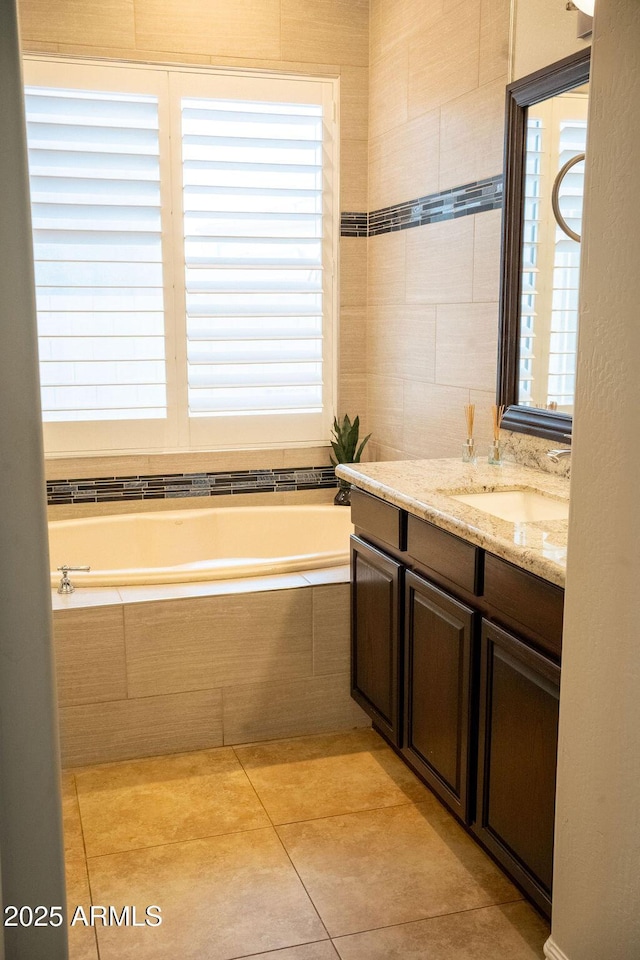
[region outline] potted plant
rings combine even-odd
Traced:
[[[344,463],[356,463],[360,461],[362,452],[371,435],[367,435],[358,446],[360,425],[358,416],[351,422],[349,417],[346,413],[341,423],[334,416],[331,444],[335,457],[331,456],[331,462],[334,466]],[[339,478],[339,488],[334,503],[338,505],[350,505],[351,484],[347,481]]]

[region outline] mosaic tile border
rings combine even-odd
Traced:
[[[351,237],[374,236],[503,208],[503,175],[495,176],[416,199],[376,210],[369,213],[353,213],[343,212],[341,219],[341,235]]]
[[[332,466],[288,468],[224,472],[208,472],[196,473],[59,480],[47,482],[47,501],[49,505],[114,502],[246,494],[255,493],[295,491],[337,487],[337,480]]]

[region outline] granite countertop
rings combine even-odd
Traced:
[[[455,459],[363,463],[337,466],[336,474],[354,485],[444,529],[532,573],[560,586],[564,586],[565,578],[568,520],[550,520],[531,522],[512,522],[501,519],[477,508],[452,499],[452,495],[498,491],[533,489],[556,500],[569,501],[569,480],[532,468],[509,462],[496,466],[480,461],[472,465]]]

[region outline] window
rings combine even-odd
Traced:
[[[47,452],[202,448],[325,442],[333,415],[335,276],[338,215],[335,179],[337,145],[333,81],[141,67],[106,66],[33,59],[25,63],[26,98],[43,409]]]

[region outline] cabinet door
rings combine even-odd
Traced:
[[[550,914],[551,896],[560,667],[500,628],[484,621],[482,631],[482,657],[480,703],[478,783],[478,818],[474,830],[482,841],[544,912]]]
[[[473,610],[413,573],[406,574],[405,640],[405,733],[403,754],[408,762],[459,817],[468,823],[470,811],[469,777],[473,646],[475,614]]]
[[[351,537],[351,568],[352,665],[351,678],[352,696],[368,714],[375,724],[394,745],[400,746],[400,698],[399,694],[400,662],[400,604],[402,566],[383,553],[356,537]]]

